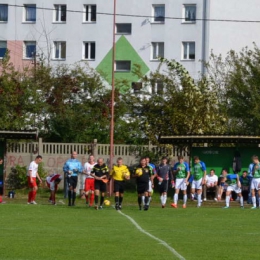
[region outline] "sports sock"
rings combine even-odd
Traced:
[[[90,201],[89,205],[92,206],[94,201],[95,196],[93,192],[90,196]]]
[[[99,197],[98,195],[94,195],[95,199],[95,203],[97,206]]]
[[[145,196],[144,203],[145,201],[145,205],[150,205],[148,204],[149,202],[149,197],[147,196]]]
[[[178,205],[177,204],[178,200],[178,194],[174,194],[174,204]]]
[[[85,195],[86,201],[87,204],[89,201],[89,196],[87,195]]]
[[[256,207],[256,197],[255,196],[253,197],[252,195],[252,199],[253,207]]]
[[[243,203],[243,196],[241,196],[240,199],[240,206],[244,207],[242,206],[244,206]]]
[[[36,191],[34,189],[32,192],[32,201],[35,201],[36,197]]]
[[[260,207],[260,198],[258,198],[258,202],[259,202],[258,206]]]
[[[229,207],[230,200],[230,196],[226,196],[226,206]]]
[[[73,192],[72,195],[72,203],[74,206],[76,197],[76,192]]]
[[[187,194],[183,195],[183,204],[186,205],[187,201]]]
[[[104,196],[101,196],[100,200],[100,204],[102,207],[104,200]]]
[[[143,196],[141,197],[143,205],[145,204],[145,200],[144,202],[145,197]]]
[[[71,205],[71,189],[70,191],[69,189],[68,194],[69,205]]]
[[[163,195],[163,205],[165,205],[167,200],[167,195]]]
[[[28,196],[28,202],[30,203],[32,200],[32,191],[29,191]]]
[[[201,194],[198,194],[198,206],[201,206]]]
[[[151,200],[151,196],[148,196],[148,200],[147,205],[150,205]]]
[[[163,195],[160,196],[161,204],[164,205],[163,200]]]
[[[119,205],[121,205],[123,201],[123,197],[121,195],[119,198]]]
[[[142,203],[142,197],[138,197],[138,203],[140,207]]]
[[[117,196],[115,196],[114,200],[115,198],[115,204],[117,205],[119,202],[119,197]]]

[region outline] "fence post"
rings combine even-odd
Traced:
[[[93,141],[93,145],[92,152],[95,159],[97,159],[98,154],[97,143],[97,139],[94,139]]]
[[[43,154],[43,145],[42,138],[39,138],[38,143],[38,154],[42,156]]]

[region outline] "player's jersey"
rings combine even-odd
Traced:
[[[103,177],[101,176],[107,175],[108,177],[109,171],[109,170],[107,166],[105,165],[107,164],[104,164],[100,166],[99,164],[95,164],[93,168],[92,169],[91,173],[98,177]]]
[[[38,164],[34,161],[32,161],[29,166],[27,174],[27,176],[30,176],[29,173],[30,170],[31,172],[31,177],[35,178],[37,176],[38,168]]]
[[[64,165],[63,170],[65,172],[70,172],[71,176],[76,176],[83,171],[83,169],[81,163],[76,159],[70,159],[66,161]]]
[[[206,171],[206,166],[204,162],[200,161],[200,162],[194,164],[193,169],[194,180],[200,180],[204,175],[204,171]]]
[[[48,186],[52,191],[55,190],[55,180],[60,179],[62,179],[62,176],[59,174],[52,174],[46,178],[46,181]]]
[[[178,168],[181,169],[177,172],[176,177],[178,179],[185,178],[187,177],[187,173],[190,171],[188,163],[184,162],[182,163],[178,162],[177,164],[176,162],[173,168],[173,170],[177,170]]]
[[[226,181],[225,182],[229,185],[233,185],[237,183],[237,174],[227,174],[226,177]]]
[[[87,161],[84,165],[84,170],[85,170],[87,174],[86,173],[86,178],[95,178],[90,175],[90,174],[93,168],[96,163],[92,164],[91,164],[88,162]]]
[[[248,187],[250,183],[250,179],[247,175],[246,177],[241,176],[240,179],[239,179],[242,186],[247,186]]]
[[[156,166],[154,164],[150,163],[147,165],[150,166],[152,169],[153,174],[154,174],[158,173],[156,171]]]
[[[126,165],[122,165],[120,166],[114,165],[110,174],[114,180],[121,181],[125,180],[125,176],[130,176],[130,173],[127,166]]]
[[[255,164],[253,168],[253,178],[260,178],[260,163],[256,164]]]
[[[139,183],[148,183],[150,179],[150,178],[153,174],[153,172],[152,167],[147,166],[143,167],[140,165],[138,166],[134,169],[134,174],[139,171],[139,172],[142,171],[142,174],[141,175],[136,177],[136,182]]]
[[[254,163],[251,163],[248,168],[248,176],[251,177],[253,176]]]
[[[171,169],[170,165],[166,164],[167,165],[160,164],[157,169],[157,173],[158,177],[162,178],[164,180],[169,180],[170,175],[171,171]]]

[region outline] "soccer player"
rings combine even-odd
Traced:
[[[84,164],[84,168],[83,172],[85,177],[84,178],[84,187],[86,202],[87,205],[88,203],[90,207],[92,207],[94,200],[94,182],[95,180],[93,176],[91,176],[91,172],[95,164],[96,164],[95,159],[93,155],[90,155],[88,160],[89,161]]]
[[[167,200],[168,183],[170,179],[173,180],[172,174],[171,167],[168,163],[167,165],[167,157],[163,157],[161,161],[161,163],[157,168],[157,172],[156,176],[158,180],[158,185],[160,194],[160,198],[162,207],[163,209],[165,207]]]
[[[153,172],[152,168],[147,165],[146,159],[147,158],[143,157],[140,159],[140,163],[134,170],[133,177],[136,178],[137,190],[138,196],[138,200],[139,210],[142,210],[142,196],[146,197],[145,198],[144,201],[144,205],[143,209],[146,210],[150,209],[149,208],[148,200],[149,200],[148,196],[149,184],[150,179],[153,174]]]
[[[206,166],[204,162],[200,161],[199,157],[197,156],[194,157],[193,175],[194,179],[193,178],[191,189],[191,195],[193,200],[195,192],[197,192],[197,203],[198,201],[197,207],[201,207],[201,203],[202,201],[201,197],[202,191],[202,186],[205,182],[206,174]]]
[[[176,163],[173,168],[173,173],[174,173],[176,177],[175,188],[175,193],[173,198],[173,202],[171,205],[172,207],[177,208],[177,206],[179,191],[182,190],[183,192],[183,208],[186,208],[187,198],[187,188],[188,180],[190,176],[190,171],[189,166],[187,162],[184,162],[184,160],[183,156],[178,156],[178,158],[179,162]]]
[[[236,192],[238,195],[240,199],[240,207],[243,208],[244,208],[242,192],[241,191],[241,185],[239,179],[239,175],[237,174],[227,174],[224,178],[225,183],[227,183],[226,197],[225,202],[226,200],[226,205],[224,208],[226,209],[230,207],[230,196],[232,191]]]
[[[56,192],[58,188],[58,184],[61,182],[62,178],[63,177],[59,174],[53,173],[55,174],[52,174],[46,178],[47,187],[50,189],[50,196],[49,201],[53,204],[51,205],[56,205]]]
[[[111,172],[110,171],[110,176],[113,178],[114,182],[115,203],[115,209],[117,210],[121,210],[122,208],[123,197],[125,188],[125,180],[129,180],[130,178],[130,173],[127,166],[125,165],[123,165],[123,160],[120,156],[117,160],[117,165],[114,165]]]
[[[149,181],[148,197],[148,206],[150,205],[151,199],[152,194],[154,186],[153,184],[154,182],[153,183],[156,173],[156,166],[152,163],[150,161],[150,157],[146,156],[145,159],[146,159],[146,163],[152,170],[152,175]],[[144,200],[144,197],[143,198]]]
[[[255,155],[253,155],[251,159],[252,159],[252,161],[249,165],[248,170],[248,177],[250,181],[249,185],[249,189],[251,186],[252,178],[253,178],[253,174],[254,162],[253,162],[255,157],[258,157]],[[247,199],[248,204],[252,204],[252,199],[251,188],[249,191],[248,197],[248,201]]]
[[[260,204],[260,163],[258,157],[259,156],[253,156],[253,159],[254,165],[252,173],[253,177],[251,184],[251,188],[250,186],[252,197],[252,201],[253,205],[252,209],[256,209],[256,195],[255,190],[256,190],[258,194],[259,206]]]
[[[242,176],[240,176],[239,181],[240,179],[242,193],[243,197],[245,194],[247,198],[249,195],[250,186],[251,178],[247,175],[247,171],[243,171]]]
[[[106,184],[108,179],[109,171],[108,167],[107,166],[102,158],[100,158],[97,160],[97,164],[95,164],[91,172],[91,176],[94,177],[95,181],[94,187],[95,189],[95,209],[102,209],[103,207],[104,199],[106,191]],[[101,195],[100,201],[100,205],[98,207],[99,197]]]
[[[73,151],[71,155],[71,159],[68,159],[65,163],[63,167],[63,170],[67,177],[67,181],[69,189],[68,192],[68,206],[75,206],[76,193],[76,189],[78,180],[78,173],[82,173],[83,170],[81,162],[76,159],[77,157],[77,152],[75,151]]]
[[[41,184],[42,182],[42,181],[38,173],[38,166],[42,161],[42,157],[43,156],[40,155],[36,156],[35,160],[30,163],[27,174],[27,179],[29,187],[28,200],[27,204],[37,204],[35,201],[36,195],[38,188],[36,181],[36,177],[38,179]]]
[[[221,174],[218,179],[218,201],[220,201],[222,197],[223,192],[226,191],[227,187],[227,184],[225,183],[225,179],[228,173],[227,169],[223,169]]]

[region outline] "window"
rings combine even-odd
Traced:
[[[66,59],[66,42],[54,42],[54,59]]]
[[[132,82],[132,88],[134,93],[139,93],[142,88],[142,82]]]
[[[84,21],[87,22],[96,22],[96,9],[97,11],[96,5],[85,5],[84,8]]]
[[[0,4],[0,22],[7,22],[8,20],[8,5],[6,4]]]
[[[36,5],[24,5],[24,21],[27,22],[35,22],[36,20]]]
[[[55,12],[54,13],[54,21],[57,22],[66,22],[66,5],[54,5]]]
[[[195,42],[183,42],[183,59],[186,60],[195,60]]]
[[[34,41],[25,41],[24,44],[24,58],[28,59],[32,59],[36,53],[36,42]]]
[[[131,34],[132,24],[128,23],[117,23],[116,26],[116,33],[119,34]]]
[[[152,55],[151,59],[153,60],[157,60],[159,58],[157,57],[162,57],[163,59],[164,55],[164,43],[162,42],[153,42],[152,45],[152,53],[151,57]]]
[[[84,42],[84,54],[83,59],[90,60],[94,60],[95,58],[95,42]]]
[[[3,58],[5,56],[7,49],[7,41],[0,41],[0,58]]]
[[[131,61],[116,61],[115,64],[115,70],[119,72],[130,72],[131,68]]]
[[[153,18],[153,22],[158,23],[164,23],[165,19],[165,5],[153,5],[153,10],[152,14]]]
[[[158,80],[158,81],[152,83],[151,90],[153,95],[154,94],[163,94],[164,92],[164,85],[162,81]]]
[[[196,21],[196,5],[184,5],[183,11],[184,13],[183,12],[184,22],[186,22],[195,23]]]

